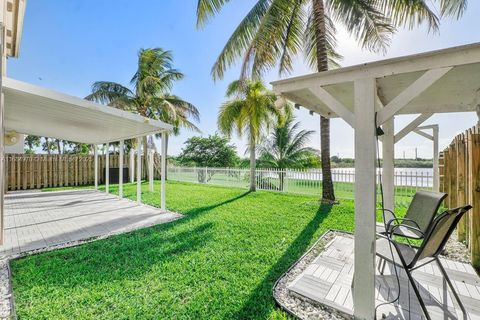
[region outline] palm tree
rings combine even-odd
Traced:
[[[467,0],[433,0],[428,3],[422,0],[258,0],[233,33],[213,65],[212,72],[213,79],[222,79],[226,70],[238,61],[242,59],[241,77],[259,77],[270,69],[278,66],[280,75],[291,72],[293,67],[293,58],[302,52],[308,65],[313,69],[319,72],[325,71],[336,64],[340,56],[335,52],[336,42],[336,24],[341,25],[358,41],[361,47],[374,51],[385,51],[391,36],[397,26],[406,26],[410,28],[426,22],[432,31],[438,30],[439,17],[448,16],[460,17],[466,8]],[[330,164],[330,124],[329,119],[321,115],[320,126],[323,185],[322,201],[332,203],[335,199]],[[202,27],[213,16],[220,12],[223,6],[232,0],[198,0],[197,11],[197,27]],[[439,15],[434,13],[439,8]]]
[[[92,86],[92,93],[85,98],[86,99],[109,105],[124,110],[134,112],[146,117],[163,121],[174,126],[174,134],[178,134],[181,127],[197,131],[199,130],[194,123],[190,121],[190,118],[197,122],[199,121],[199,110],[192,104],[171,93],[174,83],[179,80],[183,79],[184,75],[178,70],[173,67],[173,57],[172,53],[161,48],[150,48],[148,49],[141,49],[138,54],[138,63],[137,70],[131,79],[130,84],[132,88],[127,87],[114,82],[102,81],[95,82]],[[144,160],[146,166],[148,143],[146,136],[143,140]]]
[[[248,136],[248,147],[250,154],[250,191],[256,191],[256,185],[255,171],[256,165],[256,146],[263,133],[275,124],[275,119],[282,124],[284,111],[284,106],[275,106],[276,98],[274,93],[267,90],[264,84],[258,80],[238,80],[231,83],[227,88],[226,95],[230,100],[226,101],[220,108],[218,116],[218,127],[221,132],[229,137],[235,130],[240,137],[244,134]]]
[[[273,132],[268,140],[260,146],[260,160],[262,164],[270,168],[274,168],[279,169],[280,192],[284,190],[284,182],[285,174],[284,170],[288,168],[303,168],[308,159],[314,152],[313,148],[306,147],[311,136],[316,131],[310,130],[299,130],[300,122],[294,122],[294,117],[290,114],[286,119],[284,124],[279,126],[273,130]]]

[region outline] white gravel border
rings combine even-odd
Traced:
[[[331,230],[323,234],[315,244],[285,273],[277,280],[272,289],[274,298],[277,304],[285,311],[296,318],[304,320],[323,319],[331,320],[352,319],[353,317],[340,311],[324,305],[290,291],[287,286],[301,273],[305,270],[308,266],[330,242],[337,235],[353,237],[352,233]],[[443,255],[452,260],[463,262],[470,263],[470,256],[469,251],[463,243],[457,241],[457,235],[455,230],[446,245]]]

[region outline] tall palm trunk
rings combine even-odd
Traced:
[[[322,174],[322,202],[333,203],[335,199],[330,161],[330,120],[320,115],[320,127]],[[313,1],[312,5],[315,25],[316,47],[317,67],[317,72],[328,71],[328,60],[326,44],[325,8],[323,0],[311,0]]]
[[[250,151],[250,191],[254,192],[256,189],[256,143],[254,138],[251,133],[250,138],[250,147],[249,145]]]

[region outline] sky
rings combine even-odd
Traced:
[[[92,83],[102,80],[128,84],[136,68],[138,50],[142,48],[159,47],[173,51],[174,65],[185,74],[185,78],[173,87],[173,93],[194,104],[200,110],[201,120],[198,125],[202,135],[214,134],[217,130],[216,121],[219,106],[225,101],[225,89],[230,82],[239,77],[239,66],[232,67],[221,81],[213,82],[210,72],[213,63],[234,29],[254,4],[255,0],[232,1],[201,30],[196,29],[196,0],[67,0],[30,0],[27,5],[19,59],[9,59],[7,73],[9,77],[39,85],[75,96],[83,97],[89,94]],[[479,25],[480,1],[469,1],[467,12],[460,20],[447,19],[442,21],[440,32],[432,34],[424,26],[413,30],[400,30],[393,36],[388,51],[384,54],[363,51],[351,37],[340,27],[338,34],[338,51],[345,57],[340,63],[345,66],[471,43],[480,42]],[[447,146],[455,135],[474,125],[478,119],[475,113],[436,114],[423,124],[440,124],[440,148]],[[331,156],[353,157],[353,129],[341,119],[332,119],[331,124]],[[432,158],[432,142],[412,133],[395,145],[396,157],[414,158],[416,150],[419,158]],[[320,149],[319,118],[302,109],[294,111],[302,128],[315,131],[309,146]],[[199,133],[184,130],[180,135],[171,138],[169,145],[169,154],[178,156],[186,139]],[[301,56],[295,62],[294,72],[283,77],[312,73],[304,64]],[[398,116],[395,121],[396,132],[416,116]],[[243,156],[245,151],[245,139],[232,136],[232,142],[237,146],[239,154]],[[275,69],[265,77],[266,83],[281,78]]]

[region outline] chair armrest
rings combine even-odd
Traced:
[[[420,227],[417,222],[411,219],[407,218],[403,217],[405,218],[396,218],[389,220],[386,224],[386,231],[388,231],[393,223],[394,221],[400,225],[405,225],[402,223],[406,221],[412,223],[416,226],[414,227],[420,229]],[[400,222],[399,224],[398,222]]]
[[[423,237],[425,236],[424,232],[419,229],[418,226],[418,224],[414,221],[410,219],[405,219],[402,218],[398,219],[394,219],[390,220],[388,225],[389,229],[386,230],[387,237],[391,240],[393,240],[393,237],[395,230],[401,227],[403,227],[420,233],[422,236]],[[400,223],[395,225],[390,228],[391,224],[392,221],[393,223],[393,220],[403,220],[410,221],[416,224],[417,226],[417,227],[412,226],[410,225]]]
[[[397,220],[397,217],[393,210],[383,208],[379,208],[376,210],[382,210],[382,214],[383,222],[385,226],[387,225],[387,221],[385,216],[385,212],[387,212],[391,213],[395,220],[396,218]]]

